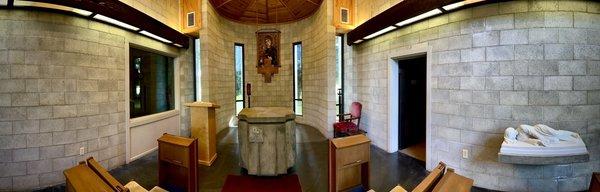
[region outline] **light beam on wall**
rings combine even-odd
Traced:
[[[448,5],[442,7],[443,9],[448,11],[451,10],[461,7],[465,5],[466,5],[483,1],[484,0],[466,0],[464,1],[458,2]]]
[[[397,28],[393,26],[388,26],[390,27],[387,27],[383,29],[369,35],[363,38],[366,39],[370,39],[385,33],[395,29]]]
[[[166,43],[172,43],[172,42],[166,39],[156,35],[146,31],[141,30],[143,31],[140,31],[140,33],[147,36],[163,42]]]
[[[429,11],[420,15],[410,18],[395,24],[395,25],[399,27],[415,22],[441,13],[443,12],[439,9],[435,9],[430,11]]]
[[[96,14],[93,18],[103,21],[119,26],[130,30],[137,31],[139,30],[139,28],[122,22],[105,16],[100,14]]]

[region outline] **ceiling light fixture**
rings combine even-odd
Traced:
[[[430,11],[429,11],[420,15],[410,18],[395,24],[396,26],[400,27],[426,18],[442,13],[443,12],[439,9],[435,9]]]
[[[66,6],[51,4],[47,3],[33,2],[18,0],[19,1],[14,1],[14,2],[13,6],[20,7],[36,7],[52,9],[60,10],[64,11],[73,12],[83,16],[89,16],[93,13],[92,12],[80,9],[68,7]]]
[[[72,11],[76,13],[84,16],[87,17],[93,14],[92,12],[84,10],[79,9],[75,9],[75,7]]]
[[[122,22],[105,16],[100,14],[97,14],[93,16],[93,18],[110,23],[127,29],[135,31],[139,30],[140,29],[136,27]]]
[[[355,41],[352,43],[356,44],[360,43],[364,41],[363,39],[360,39]]]
[[[369,35],[363,38],[366,39],[367,39],[367,40],[375,37],[390,31],[396,29],[396,27],[394,26],[391,26],[387,27],[383,29]]]
[[[175,43],[172,45],[182,48],[180,47],[184,47],[182,45]]]
[[[442,8],[447,11],[455,9],[463,6],[466,5],[483,1],[484,0],[467,0],[459,2],[458,2],[444,6]]]
[[[172,42],[166,39],[159,36],[153,34],[149,32],[143,30],[141,31],[140,32],[140,33],[147,36],[163,42],[166,43],[172,43]]]

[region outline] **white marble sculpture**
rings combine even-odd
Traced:
[[[534,126],[526,125],[521,125],[516,129],[510,127],[505,130],[505,141],[509,143],[514,143],[517,141],[528,143],[532,145],[538,146],[542,146],[546,147],[555,144],[559,144],[560,141],[573,142],[580,138],[578,134],[573,132],[562,130],[556,130],[546,125],[538,124]]]
[[[538,124],[534,126],[526,125],[521,125],[516,128],[510,127],[505,130],[504,141],[501,146],[500,154],[508,155],[529,156],[564,156],[580,154],[588,154],[587,150],[583,141],[579,134],[573,132],[562,130],[557,130],[542,124]]]

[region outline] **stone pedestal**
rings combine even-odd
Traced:
[[[215,109],[219,108],[220,106],[213,103],[205,102],[194,102],[192,103],[187,103],[184,105],[190,107],[191,119],[191,138],[198,138],[198,163],[204,165],[209,166],[213,163],[217,156],[216,149],[216,126]]]
[[[288,108],[278,107],[255,107],[251,108],[245,108],[238,114],[238,139],[240,146],[241,166],[247,169],[249,175],[272,176],[282,174],[287,174],[287,169],[293,167],[295,163],[296,150],[295,133],[295,116],[292,110]]]

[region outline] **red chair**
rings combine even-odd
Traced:
[[[359,129],[360,121],[361,116],[362,104],[358,102],[353,102],[351,105],[351,112],[347,114],[342,114],[338,115],[339,117],[339,122],[337,122],[333,124],[334,130],[334,137],[340,137],[353,135],[363,133],[361,132],[364,132]]]

